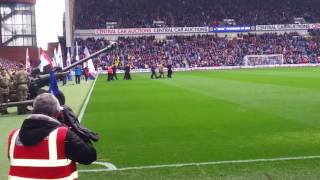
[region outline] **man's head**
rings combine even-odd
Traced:
[[[0,67],[0,73],[3,74],[5,73],[5,69],[1,66]]]
[[[22,70],[24,69],[24,66],[21,62],[18,66],[19,69]]]
[[[43,114],[54,118],[58,118],[60,114],[60,104],[56,97],[53,95],[49,93],[45,93],[38,95],[35,99],[33,105],[33,114]]]

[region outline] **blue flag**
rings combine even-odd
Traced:
[[[50,83],[49,92],[56,96],[57,97],[60,95],[57,82],[55,74],[52,70],[50,73]]]

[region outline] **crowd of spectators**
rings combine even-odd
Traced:
[[[8,70],[15,71],[18,69],[18,65],[19,63],[15,61],[9,60],[4,58],[0,58],[0,67],[1,67]]]
[[[136,37],[119,37],[118,42],[118,46],[110,52],[101,54],[95,61],[96,66],[108,66],[118,61],[121,67],[129,62],[134,68],[147,68],[154,64],[171,64],[175,67],[197,67],[220,66],[225,66],[244,65],[243,58],[247,55],[284,54],[284,64],[317,63],[320,55],[320,41],[319,36],[315,36],[303,37],[296,33],[285,34],[267,33],[262,35],[252,34],[239,34],[236,38],[230,39],[226,37],[219,37],[215,35],[181,36],[170,36],[165,39],[159,40],[152,36]],[[76,39],[80,47],[80,52],[83,52],[84,47],[87,46],[90,52],[94,52],[106,46],[108,42],[102,38],[99,39],[89,38],[85,40]]]
[[[174,26],[178,27],[195,26],[213,26],[222,24],[224,19],[234,19],[238,25],[277,24],[294,23],[294,18],[300,17],[304,18],[307,22],[317,22],[320,18],[320,12],[318,9],[320,6],[320,0],[230,0],[152,0],[135,0],[134,3],[130,0],[76,0],[76,28],[83,29],[106,28],[106,22],[116,22],[118,28],[154,27],[154,21],[161,21],[165,22],[164,26]]]

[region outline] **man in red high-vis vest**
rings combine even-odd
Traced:
[[[78,175],[76,167],[76,162],[83,164],[89,164],[96,160],[96,151],[91,143],[82,139],[71,129],[56,119],[61,119],[61,110],[59,102],[52,94],[45,93],[38,96],[34,101],[32,114],[24,121],[20,129],[13,130],[10,135],[8,141],[8,156],[10,161],[9,180],[42,179],[60,179],[73,180],[78,178]]]
[[[112,81],[113,79],[113,71],[112,66],[108,66],[107,69],[108,81]]]

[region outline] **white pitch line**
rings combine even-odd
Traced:
[[[94,162],[91,164],[95,164],[105,166],[106,168],[107,169],[111,171],[112,170],[117,170],[116,165],[115,167],[112,163],[104,162]]]
[[[290,157],[276,158],[262,159],[258,159],[240,160],[220,161],[207,162],[193,163],[170,164],[158,165],[141,166],[133,167],[129,167],[113,169],[105,169],[107,168],[97,169],[79,170],[79,172],[96,172],[115,171],[120,171],[133,170],[152,169],[162,168],[179,167],[194,166],[211,165],[230,164],[240,164],[245,163],[264,162],[268,162],[283,161],[298,160],[315,159],[319,159],[320,155],[318,156],[310,156]]]
[[[93,84],[89,92],[83,105],[81,109],[80,113],[78,117],[79,122],[81,122],[85,111],[91,97],[91,95],[93,91],[95,84],[98,78],[99,74],[98,74],[95,79]]]

